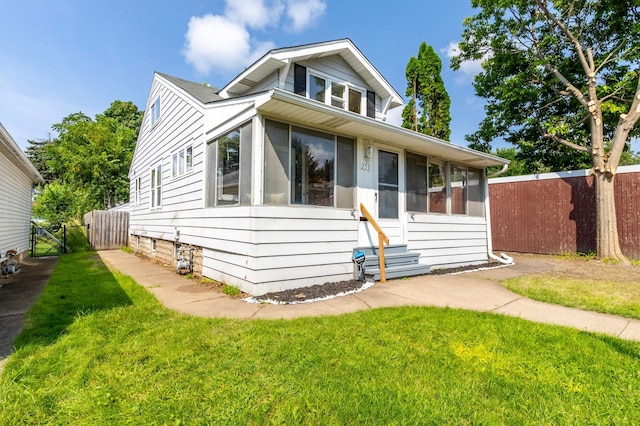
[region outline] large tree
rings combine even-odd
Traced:
[[[476,136],[477,141],[489,141],[496,137],[530,148],[537,145],[547,147],[552,142],[573,149],[576,156],[589,155],[595,180],[597,229],[596,245],[598,257],[627,261],[620,249],[617,227],[613,188],[616,172],[624,150],[629,148],[630,139],[640,133],[635,126],[640,116],[640,2],[636,0],[472,0],[473,7],[479,9],[477,14],[465,20],[460,52],[451,65],[456,69],[464,60],[483,60],[483,70],[476,78],[474,84],[477,94],[487,100],[486,115]]]
[[[406,68],[407,89],[406,94],[410,99],[402,113],[403,122],[402,126],[423,133],[448,141],[450,134],[450,99],[444,85],[441,75],[442,64],[439,57],[431,46],[422,41],[417,57],[411,57]]]
[[[57,178],[55,187],[44,187],[43,196],[37,199],[36,204],[49,204],[35,207],[36,212],[46,212],[50,220],[79,218],[83,213],[92,209],[107,209],[128,201],[129,191],[128,173],[143,113],[131,102],[114,101],[104,113],[96,115],[95,121],[81,112],[68,115],[52,127],[59,135],[51,143],[47,143],[44,148],[47,167]],[[60,201],[65,194],[74,194],[70,203]]]

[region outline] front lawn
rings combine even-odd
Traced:
[[[558,259],[558,268],[554,271],[542,274],[528,275],[507,280],[502,283],[505,287],[514,292],[535,300],[576,308],[640,319],[640,267],[628,265],[618,265],[593,259],[583,260],[579,258]]]
[[[125,276],[109,272],[92,253],[61,256],[48,288],[34,308],[27,327],[0,380],[0,424],[258,424],[639,424],[640,416],[640,344],[564,328],[531,323],[517,318],[447,309],[405,307],[364,311],[343,316],[273,321],[211,320],[177,314],[162,307],[147,291]]]

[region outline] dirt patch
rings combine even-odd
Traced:
[[[0,360],[13,352],[13,342],[15,338],[22,330],[24,323],[24,316],[35,302],[48,282],[57,261],[57,257],[46,257],[42,258],[28,258],[19,264],[19,272],[6,278],[4,276],[0,277]]]

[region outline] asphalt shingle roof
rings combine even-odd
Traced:
[[[166,74],[158,72],[156,73],[182,89],[194,97],[199,101],[205,104],[225,99],[218,95],[219,89],[208,86],[210,85],[196,83]]]

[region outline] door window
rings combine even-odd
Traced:
[[[379,219],[396,219],[399,217],[398,204],[398,154],[385,151],[379,151],[378,156],[378,169]]]

